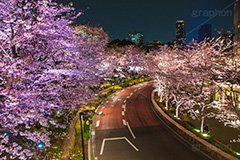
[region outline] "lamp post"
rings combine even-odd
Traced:
[[[83,129],[83,114],[84,116],[83,112],[80,112],[79,115],[80,119],[81,133],[82,145],[83,159],[84,160],[85,160],[85,156],[84,143]]]

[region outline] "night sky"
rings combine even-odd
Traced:
[[[176,20],[185,20],[187,42],[191,41],[193,38],[197,38],[197,29],[203,24],[212,24],[212,30],[213,36],[217,37],[217,31],[222,30],[225,34],[228,30],[234,32],[233,18],[234,14],[233,9],[235,0],[56,0],[57,2],[67,4],[72,2],[77,11],[84,10],[84,14],[77,19],[77,23],[84,24],[89,23],[94,26],[98,25],[102,27],[109,35],[113,34],[113,39],[125,39],[129,31],[141,31],[144,36],[144,42],[146,43],[150,41],[157,40],[161,41],[164,43],[171,41],[175,39],[175,24]]]

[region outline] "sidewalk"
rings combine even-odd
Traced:
[[[209,125],[210,134],[214,136],[214,138],[215,138],[219,141],[226,145],[235,151],[240,153],[240,133],[240,129],[232,128],[233,127],[224,126],[224,123],[218,121],[217,119],[211,118],[210,119],[206,118],[204,123]],[[193,119],[189,118],[194,126],[199,129],[200,127],[200,121],[196,120],[191,120]],[[231,142],[234,138],[236,141],[231,143],[230,140]],[[237,143],[238,138],[239,140]]]

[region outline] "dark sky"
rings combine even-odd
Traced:
[[[188,42],[197,37],[197,28],[203,24],[212,24],[212,28],[213,36],[217,36],[217,31],[223,30],[225,33],[229,30],[234,32],[233,18],[234,14],[233,9],[235,0],[56,0],[57,2],[66,4],[72,2],[77,11],[85,10],[83,15],[78,18],[76,22],[83,24],[90,22],[90,25],[100,25],[109,35],[113,33],[113,39],[125,39],[129,31],[141,31],[144,36],[144,42],[148,42],[154,40],[159,40],[163,42],[168,42],[175,39],[175,21],[183,19],[185,22],[186,28],[187,42]],[[87,6],[90,8],[86,10]]]

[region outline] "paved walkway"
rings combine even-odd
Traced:
[[[204,123],[209,125],[210,134],[212,135],[218,140],[224,144],[231,148],[235,151],[239,152],[240,154],[240,129],[233,128],[226,126],[224,126],[224,124],[213,118],[209,119],[206,118]],[[200,128],[200,122],[197,120],[191,120],[194,125],[196,128]],[[233,139],[237,140],[235,141],[237,142],[232,142]],[[238,139],[238,143],[237,141]]]

